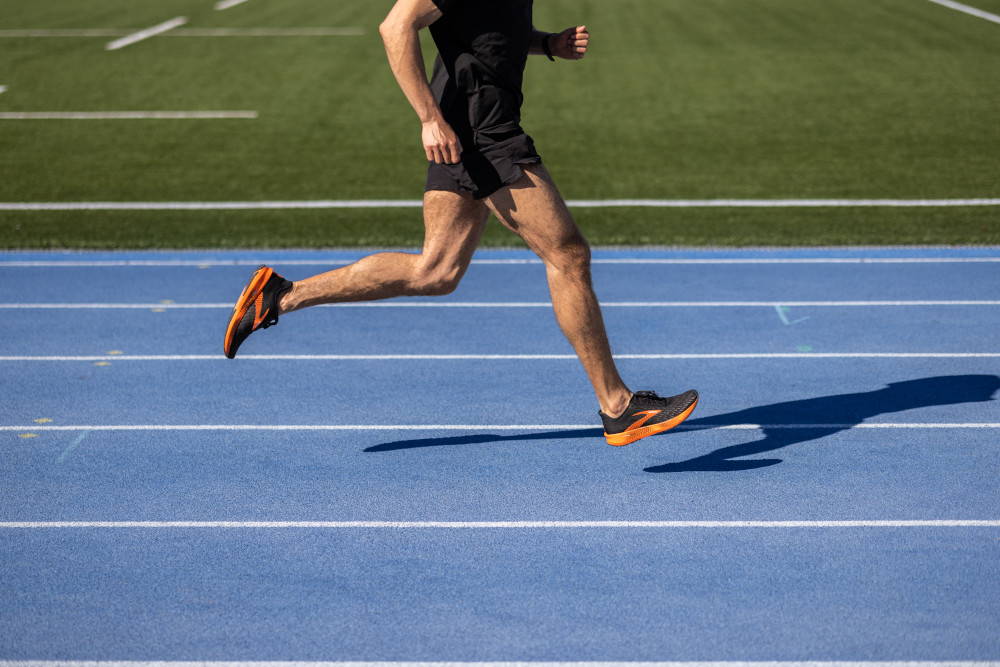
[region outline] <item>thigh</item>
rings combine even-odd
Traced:
[[[425,193],[423,202],[425,237],[421,256],[424,263],[430,266],[444,266],[463,267],[468,264],[478,244],[490,212],[484,203],[471,197],[448,191],[431,190]]]
[[[554,253],[587,245],[566,204],[543,164],[521,165],[524,175],[519,181],[496,192],[487,199],[489,207],[502,223],[520,236],[532,250],[544,260]]]

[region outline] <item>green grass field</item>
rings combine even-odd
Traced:
[[[524,122],[567,198],[744,199],[881,199],[1000,198],[1000,25],[918,0],[546,0],[536,3],[536,26],[553,30],[584,22],[593,30],[592,52],[580,63],[532,59],[527,70]],[[180,15],[190,18],[185,29],[355,27],[359,36],[194,37],[167,34],[109,53],[103,46],[114,37],[0,37],[0,112],[136,110],[254,110],[256,120],[0,120],[0,202],[155,202],[293,200],[418,199],[426,170],[416,121],[386,66],[376,27],[391,3],[306,0],[252,0],[226,11],[213,11],[211,0],[43,0],[4,0],[0,29],[140,29]],[[423,237],[419,209],[383,209],[200,211],[0,211],[0,246],[10,248],[413,246]],[[574,213],[593,244],[692,245],[1000,244],[1000,206],[937,208],[578,208]],[[492,224],[484,243],[514,246],[514,237]],[[986,11],[1000,11],[1000,0],[969,0]]]

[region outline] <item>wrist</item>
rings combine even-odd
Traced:
[[[541,42],[543,54],[551,61],[555,60],[551,51],[550,38],[554,36],[557,33],[548,33],[543,36]]]

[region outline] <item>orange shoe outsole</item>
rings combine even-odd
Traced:
[[[675,417],[669,420],[655,424],[634,429],[615,434],[610,434],[604,433],[608,445],[619,447],[627,445],[643,438],[673,429],[687,419],[698,404],[697,398],[692,404],[681,413]]]
[[[227,329],[224,342],[224,353],[231,358],[230,351],[234,332],[238,324],[242,319],[248,307],[252,305],[258,294],[274,272],[270,267],[263,267],[256,271],[236,302]]]

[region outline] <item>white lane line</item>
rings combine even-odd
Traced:
[[[1000,263],[1000,257],[921,257],[917,258],[678,258],[593,258],[590,263],[597,265],[764,265],[881,264],[938,264],[961,263]],[[0,268],[90,268],[123,267],[227,267],[268,265],[273,266],[339,266],[349,264],[356,260],[336,259],[265,259],[252,260],[222,260],[216,259],[194,260],[97,260],[87,261],[67,260],[20,260],[0,261]],[[541,259],[473,259],[471,264],[502,266],[541,265]]]
[[[971,6],[949,0],[929,0],[936,4],[961,12],[996,23],[1000,24],[1000,16]]]
[[[256,119],[259,114],[255,111],[237,111],[84,111],[0,112],[0,120],[141,120],[146,119],[165,120],[188,119]],[[23,210],[21,209],[5,209],[0,206],[0,210]]]
[[[358,36],[366,34],[363,28],[356,27],[306,27],[302,28],[212,28],[208,29],[190,28],[179,28],[166,33],[162,36],[175,37],[312,37],[335,36]],[[130,34],[128,30],[108,28],[98,28],[94,29],[16,29],[0,30],[0,38],[51,38],[92,37],[120,37]]]
[[[133,33],[119,39],[113,40],[105,45],[105,49],[109,51],[117,50],[171,30],[185,24],[189,20],[185,17],[176,17],[171,19],[150,27]]]
[[[1000,527],[1000,520],[943,519],[939,520],[805,520],[771,521],[748,520],[740,521],[681,521],[616,521],[612,520],[570,521],[26,521],[22,522],[10,521],[0,522],[0,528],[15,529],[91,528],[182,528],[215,529],[224,528],[247,529],[275,528],[370,529],[568,529],[591,528],[620,529],[653,528],[909,528]]]
[[[263,431],[267,432],[336,431],[534,431],[594,430],[594,424],[380,424],[357,425],[341,424],[192,424],[46,425],[0,425],[0,432],[31,431],[37,432],[46,431],[144,432],[153,431]],[[703,424],[682,424],[674,429],[683,431],[716,430],[837,430],[873,429],[877,430],[950,429],[1000,429],[1000,423],[876,423],[844,424],[822,423],[787,424]]]
[[[0,661],[0,667],[1000,667],[1000,662],[994,661],[775,661],[759,662],[743,661],[681,662],[677,661],[661,662],[617,662],[597,661],[575,662],[432,662],[428,661],[414,662],[389,661],[371,662],[353,661],[349,662],[267,661],[240,662],[214,661],[186,662],[182,661],[30,661]]]
[[[137,202],[12,202],[0,204],[0,210],[250,210],[277,209],[344,209],[367,208],[421,208],[422,200],[379,200],[315,200],[293,201]],[[1000,198],[976,198],[972,199],[901,200],[763,200],[638,200],[568,200],[568,206],[579,208],[602,207],[640,207],[685,208],[719,207],[740,208],[837,207],[944,207],[967,206],[1000,206]]]
[[[186,662],[182,661],[46,661],[32,660],[28,661],[0,661],[0,667],[1000,667],[1000,662],[980,661],[778,661],[756,662],[745,661],[679,662],[615,662],[597,661],[575,662],[533,662],[529,661],[509,662],[410,662],[392,661],[370,662],[354,661],[350,662],[266,661],[241,662],[213,661]]]
[[[247,0],[220,0],[214,4],[214,9],[218,11],[222,11],[236,6],[247,2]]]
[[[9,88],[5,85],[0,85],[0,94],[5,93],[8,89]]]
[[[16,660],[12,661],[0,661],[0,667],[1000,667],[1000,662],[952,661],[943,662],[921,661],[905,661],[829,662],[809,661],[727,662],[723,661],[703,662],[612,662],[598,661],[576,662],[431,662],[427,661],[415,662],[389,661],[371,662],[353,661],[349,662],[269,661],[238,662],[228,661],[73,661]]]
[[[924,359],[941,358],[1000,358],[1000,353],[930,352],[901,353],[887,352],[879,353],[848,352],[844,353],[661,353],[616,354],[613,358],[623,360],[662,360],[793,359],[910,358]],[[576,361],[577,357],[572,354],[262,354],[254,355],[240,355],[240,360],[259,361],[398,361],[433,360],[447,361],[454,360],[563,360]],[[58,356],[26,355],[0,356],[0,362],[75,362],[122,361],[230,361],[223,355],[192,355],[66,355]]]
[[[777,306],[794,307],[914,307],[937,306],[1000,306],[1000,300],[913,300],[909,301],[787,301],[699,302],[600,302],[603,308],[755,308],[760,307],[773,308]],[[10,310],[115,309],[137,310],[160,309],[232,309],[233,303],[0,303],[0,309]],[[325,304],[318,307],[347,308],[550,308],[551,302],[466,302],[444,301],[390,301],[386,302],[369,302]]]

